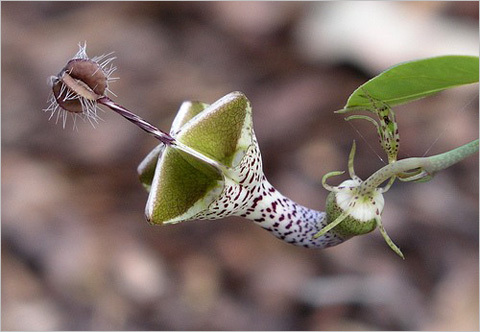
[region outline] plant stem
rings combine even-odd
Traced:
[[[361,184],[361,192],[366,192],[378,187],[384,182],[390,178],[406,172],[420,171],[420,178],[432,176],[439,171],[449,167],[458,162],[479,151],[479,141],[478,139],[450,151],[440,154],[428,157],[417,157],[404,159],[388,164],[373,174]],[[405,181],[409,181],[408,176]],[[418,179],[419,177],[414,178]]]

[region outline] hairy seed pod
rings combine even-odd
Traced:
[[[95,102],[99,98],[104,95],[107,87],[107,78],[99,64],[89,59],[73,59],[68,62],[53,83],[52,90],[56,101],[61,108],[69,112],[76,113],[83,113],[85,101]]]
[[[97,100],[107,94],[109,82],[115,79],[110,76],[117,69],[110,63],[115,57],[107,57],[111,54],[108,54],[90,59],[86,54],[85,45],[79,45],[80,48],[76,55],[68,62],[58,75],[50,77],[50,83],[52,90],[49,107],[45,111],[51,112],[51,118],[57,112],[57,121],[62,117],[64,126],[68,113],[72,114],[74,121],[78,115],[83,119],[87,119],[93,124],[97,122]]]
[[[88,87],[94,93],[98,96],[104,96],[107,86],[107,77],[101,66],[96,62],[90,59],[73,59],[68,62],[64,70],[66,74],[67,73],[74,79],[80,82]]]

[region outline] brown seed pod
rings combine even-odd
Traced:
[[[84,105],[82,105],[82,98],[93,102],[105,94],[107,86],[107,77],[103,71],[99,64],[89,59],[74,59],[69,61],[65,67],[61,72],[53,84],[52,88],[56,101],[62,109],[74,113],[82,113],[84,110]]]
[[[107,94],[108,88],[108,82],[115,80],[110,76],[117,68],[110,64],[114,57],[108,57],[112,54],[108,54],[90,59],[86,53],[86,46],[79,45],[80,48],[76,55],[70,60],[67,63],[57,76],[52,76],[50,82],[52,89],[52,93],[49,107],[44,111],[51,111],[51,118],[57,112],[57,121],[62,117],[64,127],[68,113],[73,115],[74,123],[78,115],[83,119],[87,119],[93,124],[98,122],[97,109],[97,100]]]
[[[107,87],[107,82],[108,78],[102,67],[96,62],[92,60],[88,59],[73,59],[68,62],[64,70],[73,78],[83,83],[88,87],[96,94],[100,96],[104,95]]]

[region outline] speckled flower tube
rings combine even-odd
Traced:
[[[181,107],[173,124],[170,134],[179,144],[175,146],[160,147],[154,150],[140,165],[138,169],[141,181],[150,192],[146,210],[147,219],[153,224],[175,223],[187,220],[204,219],[218,219],[233,215],[247,218],[285,242],[309,248],[324,248],[338,244],[346,240],[349,236],[341,236],[333,230],[321,237],[313,238],[328,222],[325,212],[318,211],[301,206],[277,191],[268,181],[263,173],[261,155],[253,129],[251,108],[248,99],[241,92],[232,92],[211,105],[193,102],[185,102]],[[193,148],[204,156],[200,159],[194,159],[181,149],[183,145]],[[199,164],[214,165],[217,163],[220,167],[212,167],[211,172],[205,172]],[[180,178],[189,180],[189,184],[182,186],[178,184]],[[171,208],[175,204],[175,213]]]

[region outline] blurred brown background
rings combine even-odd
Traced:
[[[378,231],[326,250],[309,250],[287,245],[242,218],[192,222],[166,227],[149,227],[142,216],[147,196],[137,179],[136,166],[156,143],[154,139],[108,110],[96,129],[83,122],[74,131],[70,120],[64,130],[43,112],[49,92],[46,78],[57,73],[77,50],[77,43],[87,41],[89,56],[115,51],[118,81],[110,87],[119,96],[113,99],[167,131],[181,102],[190,99],[212,102],[231,91],[241,90],[250,98],[254,111],[254,125],[262,152],[267,178],[283,193],[307,207],[323,209],[326,193],[319,181],[326,172],[345,169],[352,140],[357,139],[356,172],[364,178],[384,164],[375,154],[383,155],[371,124],[356,121],[353,127],[332,112],[342,107],[355,88],[381,71],[401,61],[446,54],[478,54],[478,2],[191,2],[2,2],[2,328],[8,330],[351,330],[477,330],[478,322],[478,157],[472,157],[440,174],[427,184],[398,184],[387,193],[383,219],[385,227],[407,257],[404,262],[387,247]],[[401,158],[442,152],[478,138],[478,85],[458,88],[396,109],[402,139]]]

